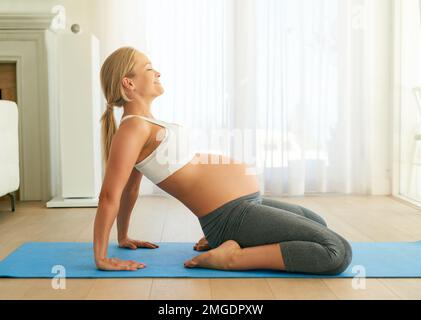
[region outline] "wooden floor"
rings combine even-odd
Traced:
[[[0,299],[195,299],[377,299],[421,299],[421,279],[366,279],[366,289],[353,290],[352,279],[301,279],[297,278],[279,279],[234,279],[146,278],[144,279],[66,279],[66,290],[53,290],[50,279],[0,279]],[[313,210],[323,216],[331,229],[342,235],[350,241],[376,242],[391,241],[416,241],[421,239],[421,211],[390,197],[376,196],[315,196],[298,198],[282,198],[281,201],[299,204]],[[42,202],[21,202],[17,204],[16,212],[11,213],[7,202],[0,202],[0,259],[3,259],[23,243],[30,241],[73,241],[87,242],[92,240],[92,229],[96,208],[46,208]],[[203,235],[197,218],[183,205],[174,198],[140,196],[134,209],[130,231],[130,237],[155,242],[177,241],[195,242]],[[114,224],[111,240],[116,240],[116,229]]]

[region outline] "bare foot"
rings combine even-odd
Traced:
[[[193,246],[194,250],[199,251],[205,251],[210,249],[209,243],[205,237],[203,237]]]
[[[236,241],[232,240],[228,240],[220,245],[220,246],[207,252],[201,254],[191,259],[192,260],[185,261],[184,266],[190,268],[198,267],[214,269],[225,270],[229,270],[229,265],[233,258],[241,249],[240,245]]]

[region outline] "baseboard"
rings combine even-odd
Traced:
[[[58,196],[59,197],[55,197],[46,203],[46,207],[49,208],[54,208],[73,207],[98,207],[98,203],[99,199],[97,198],[65,198]]]

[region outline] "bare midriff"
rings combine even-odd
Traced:
[[[243,163],[239,163],[223,155],[197,153],[193,159],[180,169],[156,185],[177,199],[193,212],[199,218],[204,216],[228,202],[242,196],[259,191],[259,184],[256,175],[248,171],[249,166]]]
[[[194,157],[184,166],[156,185],[177,199],[193,212],[199,218],[204,216],[226,203],[239,197],[259,191],[259,184],[256,176],[247,171],[248,165],[222,155],[203,153],[196,153]],[[150,124],[152,129],[148,141],[139,156],[137,163],[142,161],[157,148],[160,143],[156,138],[160,126],[154,124]]]

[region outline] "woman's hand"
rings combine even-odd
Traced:
[[[203,237],[193,246],[194,250],[199,251],[205,251],[210,249],[210,247],[208,242],[205,237]]]
[[[140,248],[148,248],[155,249],[159,247],[159,246],[150,242],[143,241],[133,240],[129,238],[125,238],[123,239],[118,241],[119,243],[119,247],[122,248],[127,248],[135,250],[135,249]]]
[[[131,260],[121,260],[117,258],[104,258],[102,259],[95,259],[96,265],[98,269],[103,270],[128,270],[135,271],[138,269],[144,268],[146,266],[142,263],[141,263]]]

